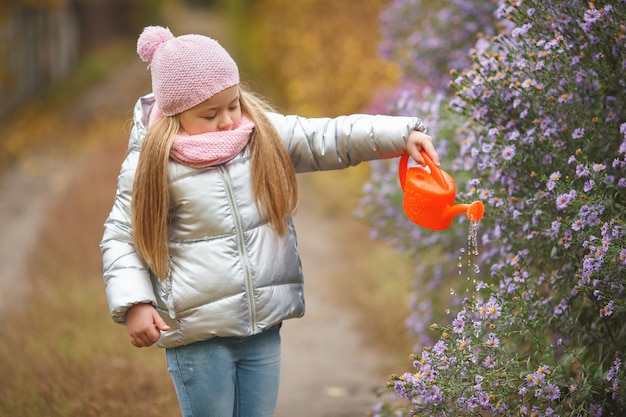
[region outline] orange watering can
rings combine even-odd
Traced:
[[[404,195],[403,207],[406,215],[410,220],[422,227],[433,230],[444,230],[451,226],[453,217],[466,212],[471,221],[479,221],[484,215],[485,209],[482,201],[476,201],[470,204],[462,204],[454,205],[456,193],[456,185],[451,176],[436,166],[425,151],[420,152],[428,168],[417,166],[408,168],[409,154],[403,154],[400,160],[399,171],[399,179]]]

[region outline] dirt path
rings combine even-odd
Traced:
[[[46,210],[63,188],[67,181],[68,171],[61,169],[59,162],[33,156],[0,177],[0,231],[0,266],[0,312],[19,304],[28,295],[29,289],[28,281],[24,279],[24,271],[30,255],[36,244],[36,239]]]
[[[344,219],[330,218],[316,211],[312,199],[319,197],[304,185],[301,190],[302,194],[299,211],[295,218],[305,278],[305,291],[307,311],[302,319],[287,321],[283,328],[283,368],[278,406],[275,417],[333,417],[364,416],[375,402],[374,391],[385,385],[385,375],[379,374],[383,358],[363,343],[361,336],[354,326],[356,313],[339,304],[330,278],[339,271],[350,271],[350,266],[341,247],[333,236],[339,233],[350,233],[350,228],[346,229]],[[337,223],[343,223],[342,228],[338,230]]]
[[[342,220],[322,216],[310,202],[315,197],[305,184],[301,189],[302,199],[296,220],[306,283],[305,288],[307,312],[303,319],[287,321],[283,328],[283,364],[279,400],[275,417],[331,417],[364,416],[376,400],[373,391],[385,385],[385,375],[380,374],[381,357],[363,344],[360,334],[354,329],[355,313],[336,303],[337,298],[330,296],[333,290],[328,273],[350,269],[341,248],[332,237],[337,231],[337,222]],[[77,164],[68,164],[57,157],[34,156],[25,160],[0,178],[0,266],[0,309],[13,308],[28,295],[28,282],[22,274],[36,243],[36,238],[45,211],[63,192],[72,175],[80,175],[69,168]],[[105,109],[126,112],[133,102],[129,96],[145,83],[145,65],[136,60],[121,66],[106,80],[92,88],[76,105],[88,115]]]

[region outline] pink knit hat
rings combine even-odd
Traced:
[[[165,116],[172,116],[195,106],[227,88],[239,84],[239,74],[237,65],[225,49],[215,40],[205,36],[193,34],[174,37],[170,30],[159,26],[149,26],[144,29],[137,42],[137,53],[143,61],[149,63],[152,75],[152,87],[157,104]]]

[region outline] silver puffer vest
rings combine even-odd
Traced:
[[[170,276],[163,281],[152,275],[133,248],[130,210],[132,187],[140,149],[154,100],[151,94],[138,100],[134,110],[134,125],[130,138],[127,156],[121,167],[113,209],[105,222],[103,238],[100,245],[103,257],[104,281],[111,314],[115,322],[123,323],[128,309],[138,303],[152,303],[171,329],[162,333],[157,345],[161,347],[174,347],[219,336],[247,336],[259,333],[287,319],[301,317],[304,313],[303,278],[293,223],[289,221],[289,232],[281,238],[270,228],[265,217],[257,211],[251,186],[250,155],[247,148],[232,160],[222,165],[201,169],[190,168],[170,160],[169,176],[172,204],[169,230]],[[404,152],[406,139],[411,130],[425,130],[419,118],[363,115],[354,115],[335,118],[306,118],[268,113],[284,142],[297,173],[339,169],[356,165],[362,161],[395,157]]]

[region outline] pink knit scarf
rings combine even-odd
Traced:
[[[251,133],[254,128],[254,123],[246,116],[242,115],[238,127],[233,130],[212,132],[200,134],[192,135],[182,132],[175,136],[170,155],[175,161],[194,168],[203,168],[218,165],[227,162],[240,153],[249,141]]]

